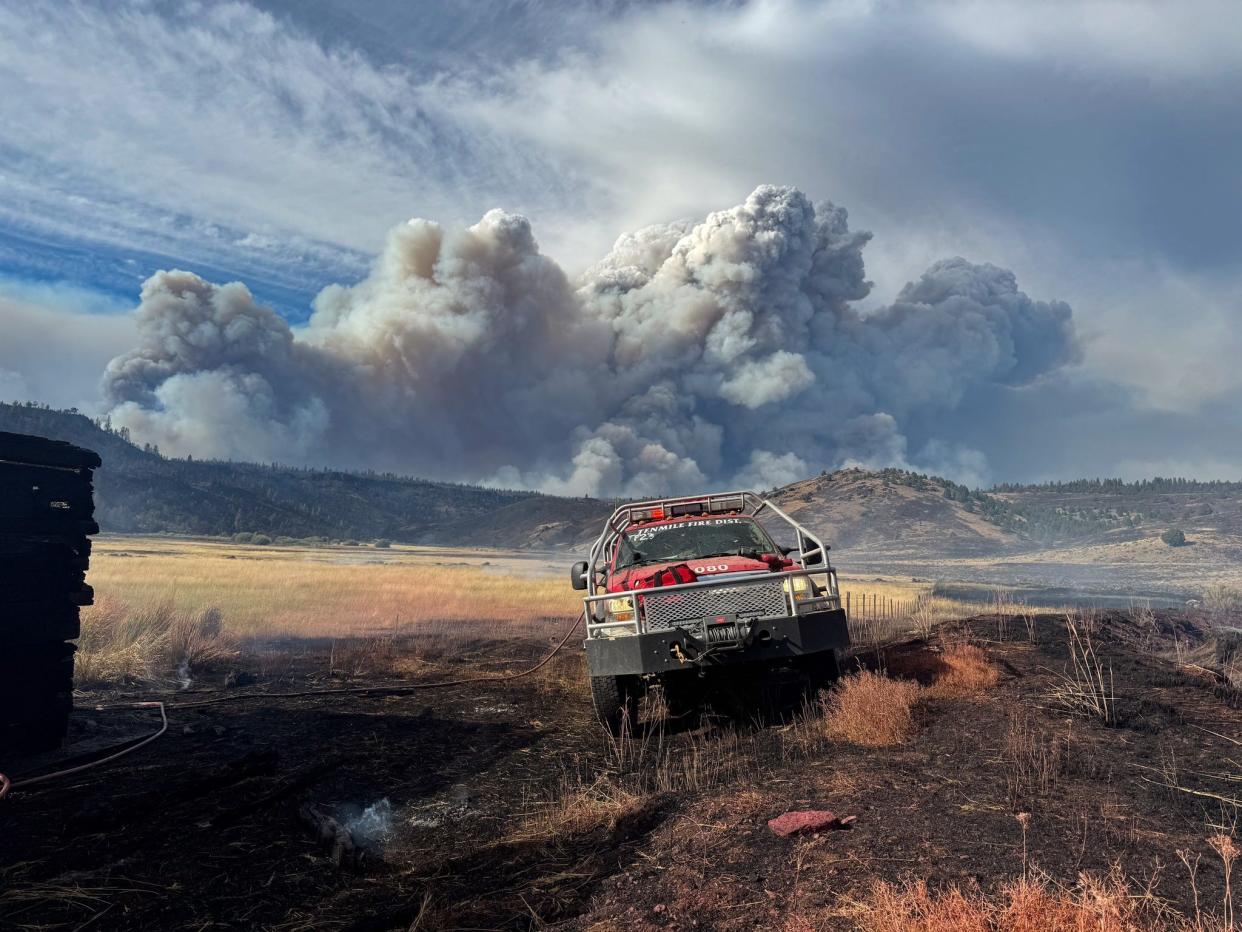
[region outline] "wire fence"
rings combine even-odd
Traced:
[[[851,640],[854,644],[873,647],[889,643],[904,635],[919,629],[919,617],[926,612],[927,598],[921,596],[904,600],[876,593],[845,591],[844,596],[844,605],[847,615]]]

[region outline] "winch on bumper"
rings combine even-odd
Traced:
[[[782,617],[739,619],[735,616],[720,616],[676,623],[673,627],[636,634],[589,637],[585,644],[589,667],[593,675],[642,675],[752,662],[779,662],[842,649],[850,646],[846,614],[840,607]]]

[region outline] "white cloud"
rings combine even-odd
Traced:
[[[1242,47],[1242,20],[1237,15],[1237,5],[1229,0],[1196,0],[1174,4],[1158,0],[1098,0],[1050,5],[1035,3],[1003,3],[975,0],[926,5],[931,17],[951,34],[985,52],[1025,59],[1059,58],[1071,63],[1101,62],[1142,74],[1146,79],[1177,79],[1240,69],[1238,50]]]

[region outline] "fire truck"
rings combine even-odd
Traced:
[[[615,733],[636,723],[640,698],[655,685],[661,687],[669,713],[680,717],[700,709],[714,696],[754,695],[752,685],[793,678],[814,689],[836,678],[850,637],[836,577],[823,541],[768,500],[750,491],[631,502],[615,509],[585,560],[573,565],[570,579],[575,589],[585,590],[586,651],[592,698],[598,718]]]

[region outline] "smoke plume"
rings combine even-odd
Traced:
[[[938,437],[911,457],[906,438],[912,425],[924,433],[973,390],[1027,385],[1078,359],[1078,347],[1068,305],[1029,299],[1009,271],[956,258],[937,262],[885,307],[863,312],[856,306],[869,292],[862,255],[870,234],[849,230],[846,211],[829,203],[814,205],[797,189],[762,186],[735,208],[623,235],[605,257],[574,282],[539,250],[527,219],[494,209],[468,230],[451,230],[418,218],[394,229],[368,277],[354,286],[329,286],[316,297],[310,323],[296,331],[240,284],[215,285],[184,271],[160,271],[145,283],[137,315],[139,346],[109,363],[103,382],[114,422],[174,453],[364,467],[581,494],[664,492],[733,484],[765,487],[845,462],[906,465],[961,464],[964,470],[987,470],[983,454]]]

